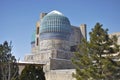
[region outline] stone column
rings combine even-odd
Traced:
[[[86,28],[86,24],[82,24],[81,23],[80,28],[83,38],[87,39],[87,33]]]

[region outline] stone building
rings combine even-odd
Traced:
[[[116,32],[108,35],[111,37],[115,35],[116,35],[118,39],[117,43],[118,43],[119,46],[120,44],[120,32]]]
[[[73,52],[75,51],[76,47],[80,42],[80,41],[82,38],[86,38],[86,25],[84,24],[79,25],[81,26],[75,26],[71,25],[71,24],[68,18],[58,11],[55,10],[48,13],[41,13],[40,15],[40,19],[36,24],[36,30],[33,36],[31,43],[31,52],[30,54],[25,56],[24,61],[27,62],[35,62],[40,64],[44,64],[44,69],[46,77],[46,80],[74,80],[73,76],[72,78],[72,73],[76,71],[75,70],[71,62],[71,59],[74,53]]]

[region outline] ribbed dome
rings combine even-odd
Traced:
[[[60,32],[69,33],[70,31],[70,23],[67,17],[66,17],[61,13],[57,11],[53,11],[49,13],[43,18],[43,19],[41,23],[40,32],[40,33],[49,32]]]
[[[53,35],[52,33],[57,33],[55,34],[59,33],[59,36],[70,34],[71,30],[70,22],[67,17],[66,17],[61,13],[55,10],[49,13],[42,19],[41,24],[40,30],[40,34],[47,33],[51,33],[48,35],[52,34]]]

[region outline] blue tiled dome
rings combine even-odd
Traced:
[[[35,43],[35,30],[32,34],[31,39],[31,43]]]
[[[71,28],[70,21],[69,21],[67,17],[66,17],[61,13],[57,11],[53,11],[49,13],[42,19],[41,24],[40,31],[41,39],[49,38],[47,39],[52,38],[59,38],[64,39],[68,37],[69,34],[70,36]]]

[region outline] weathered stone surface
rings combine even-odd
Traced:
[[[72,77],[72,73],[76,72],[75,71],[75,69],[64,69],[60,70],[51,70],[48,72],[46,72],[46,80],[76,80],[76,79]]]
[[[54,70],[67,69],[73,69],[74,68],[72,63],[71,60],[63,59],[50,59],[50,70]]]

